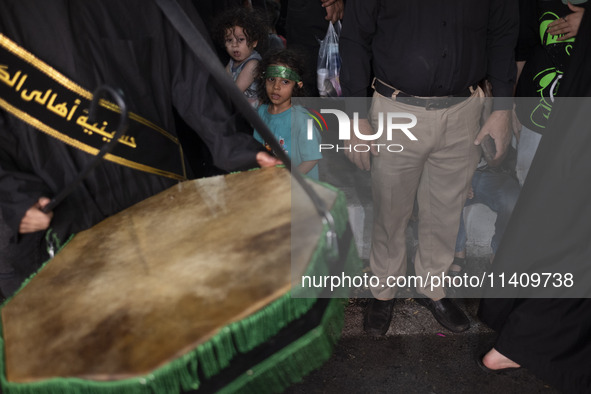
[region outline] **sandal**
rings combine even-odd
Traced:
[[[461,276],[464,270],[466,262],[466,258],[454,257],[454,259],[448,271],[448,275],[452,277]],[[450,269],[454,266],[461,268],[458,270],[454,270]]]

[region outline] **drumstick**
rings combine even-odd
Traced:
[[[106,85],[102,85],[97,88],[93,94],[93,98],[90,107],[88,120],[93,123],[100,97],[105,93],[110,93],[120,110],[120,120],[114,136],[111,140],[104,145],[98,153],[77,176],[77,177],[56,195],[42,210],[45,213],[49,213],[67,197],[88,175],[101,161],[106,154],[112,151],[115,146],[118,142],[119,138],[122,137],[128,126],[128,116],[127,107],[121,93]]]
[[[334,221],[324,202],[298,172],[292,170],[291,161],[277,141],[266,124],[258,115],[221,64],[217,56],[213,51],[209,44],[178,3],[174,0],[155,0],[157,4],[183,39],[196,56],[199,61],[224,91],[228,94],[230,99],[241,113],[270,145],[272,149],[290,172],[312,201],[316,210],[323,221],[330,229],[327,235],[328,243],[331,247],[336,246],[336,240],[334,236]],[[203,22],[200,18],[195,18],[203,31],[207,31]]]

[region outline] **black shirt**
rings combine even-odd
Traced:
[[[379,79],[409,94],[420,96],[443,96],[456,94],[487,77],[492,84],[494,95],[498,97],[511,97],[515,80],[514,50],[518,34],[518,2],[514,0],[423,0],[419,1],[383,0],[349,0],[346,4],[345,16],[340,41],[340,49],[342,58],[341,81],[345,96],[364,97],[370,82],[371,71]]]
[[[575,37],[562,41],[557,41],[558,36],[548,34],[547,29],[549,24],[573,12],[560,0],[520,0],[520,31],[516,55],[516,61],[526,61],[516,88],[516,96],[528,98],[517,100],[516,112],[521,123],[529,129],[542,134],[546,127],[555,96],[560,96],[560,82],[568,66],[575,41]]]

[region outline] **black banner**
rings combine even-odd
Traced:
[[[67,144],[95,156],[102,146],[114,137],[119,120],[120,112],[118,106],[105,100],[100,100],[100,106],[106,110],[100,111],[95,122],[88,121],[88,113],[92,99],[92,93],[84,89],[4,36],[0,34],[0,77],[0,107],[37,129]],[[129,128],[125,135],[119,138],[116,146],[111,153],[105,155],[105,159],[130,168],[179,180],[186,180],[186,175],[182,149],[177,138],[149,121],[133,113],[129,113]]]

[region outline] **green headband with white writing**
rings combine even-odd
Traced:
[[[301,81],[301,78],[298,73],[291,69],[287,67],[283,66],[272,65],[267,67],[265,74],[265,78],[275,77],[276,78],[282,78],[290,80],[297,82],[296,83]]]

